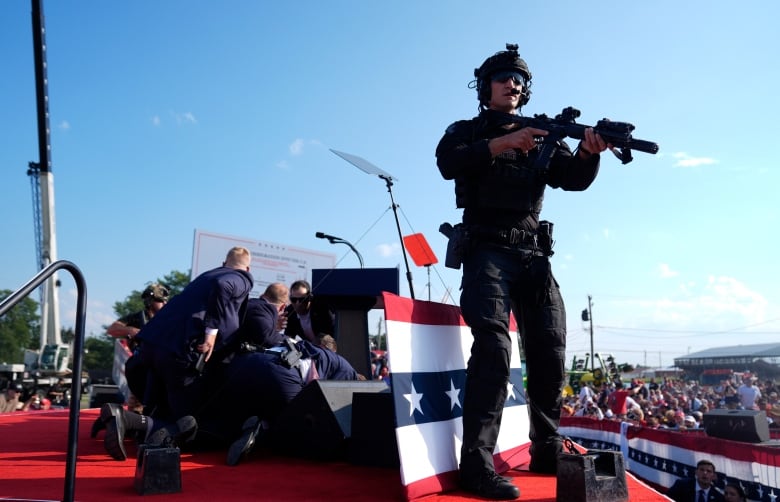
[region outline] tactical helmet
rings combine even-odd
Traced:
[[[522,90],[518,106],[519,108],[528,102],[530,98],[531,91],[530,91],[532,76],[525,61],[519,57],[517,44],[512,44],[506,43],[506,51],[501,51],[486,59],[480,67],[474,70],[475,84],[478,93],[478,97],[481,107],[487,108],[490,99],[491,87],[491,76],[499,72],[504,71],[516,72],[520,74],[524,79]]]
[[[143,292],[141,296],[144,301],[144,304],[148,306],[148,305],[154,301],[167,302],[170,293],[168,288],[161,284],[155,283],[148,286]]]

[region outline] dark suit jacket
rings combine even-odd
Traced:
[[[217,328],[218,334],[214,349],[215,353],[231,342],[231,338],[238,330],[245,302],[253,285],[253,278],[249,272],[227,267],[221,267],[204,272],[198,276],[168,302],[141,330],[136,337],[143,345],[149,344],[180,356],[192,353],[190,346],[192,342],[202,340],[206,328]]]
[[[313,297],[310,312],[313,332],[320,337],[325,334],[328,334],[335,337],[335,317],[326,304],[321,301],[318,301],[318,297]],[[303,339],[307,339],[305,335],[299,318],[297,312],[291,310],[288,316],[285,334],[291,337],[299,336]]]
[[[698,502],[698,492],[699,488],[695,478],[686,478],[684,479],[678,479],[667,492],[667,496],[677,502]],[[715,487],[710,487],[707,498],[707,502],[726,502],[724,497]]]
[[[246,315],[241,328],[241,340],[258,346],[270,348],[277,345],[284,340],[284,334],[278,333],[276,329],[276,324],[278,317],[278,311],[276,306],[270,303],[261,297],[248,300]]]

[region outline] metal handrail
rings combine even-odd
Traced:
[[[66,460],[65,483],[63,501],[70,502],[74,500],[75,488],[78,432],[80,412],[81,380],[84,347],[87,297],[86,284],[84,277],[79,268],[71,262],[64,260],[59,260],[47,266],[20,288],[0,303],[0,317],[35,290],[59,269],[65,269],[70,272],[76,282],[77,292],[77,308],[76,312],[73,369],[73,375],[72,379],[68,434],[68,447]]]

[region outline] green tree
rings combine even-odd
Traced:
[[[117,318],[143,310],[144,306],[141,295],[146,286],[155,283],[163,284],[170,290],[170,297],[175,296],[190,282],[188,273],[174,270],[163,277],[153,281],[149,281],[139,290],[133,290],[126,296],[124,300],[115,302],[113,308]],[[90,370],[105,370],[110,371],[113,367],[114,339],[105,333],[100,337],[88,337],[85,341],[85,348],[87,352],[84,359],[84,368]]]
[[[174,270],[165,276],[154,281],[149,281],[139,290],[133,290],[121,301],[115,302],[113,308],[118,318],[136,312],[143,310],[144,306],[141,297],[142,292],[149,284],[158,283],[165,285],[169,289],[171,298],[179,293],[190,282],[189,275],[190,274]]]
[[[38,313],[38,303],[27,296],[0,318],[0,362],[12,364],[24,362],[24,349],[35,348],[39,344],[40,328],[40,317]],[[0,290],[0,300],[5,299],[13,293],[9,290]]]
[[[101,338],[92,336],[86,338],[84,343],[85,347],[85,353],[83,361],[83,368],[85,371],[92,370],[105,370],[110,372],[113,368],[114,352],[114,341],[109,337],[105,337]]]

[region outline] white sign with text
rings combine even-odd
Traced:
[[[254,286],[250,296],[258,298],[270,283],[280,282],[288,286],[296,280],[304,279],[311,282],[311,269],[330,269],[335,267],[336,259],[335,254],[325,253],[272,242],[227,235],[196,229],[194,236],[191,280],[208,270],[221,266],[229,249],[235,246],[247,247],[252,256],[250,271],[254,279]]]

